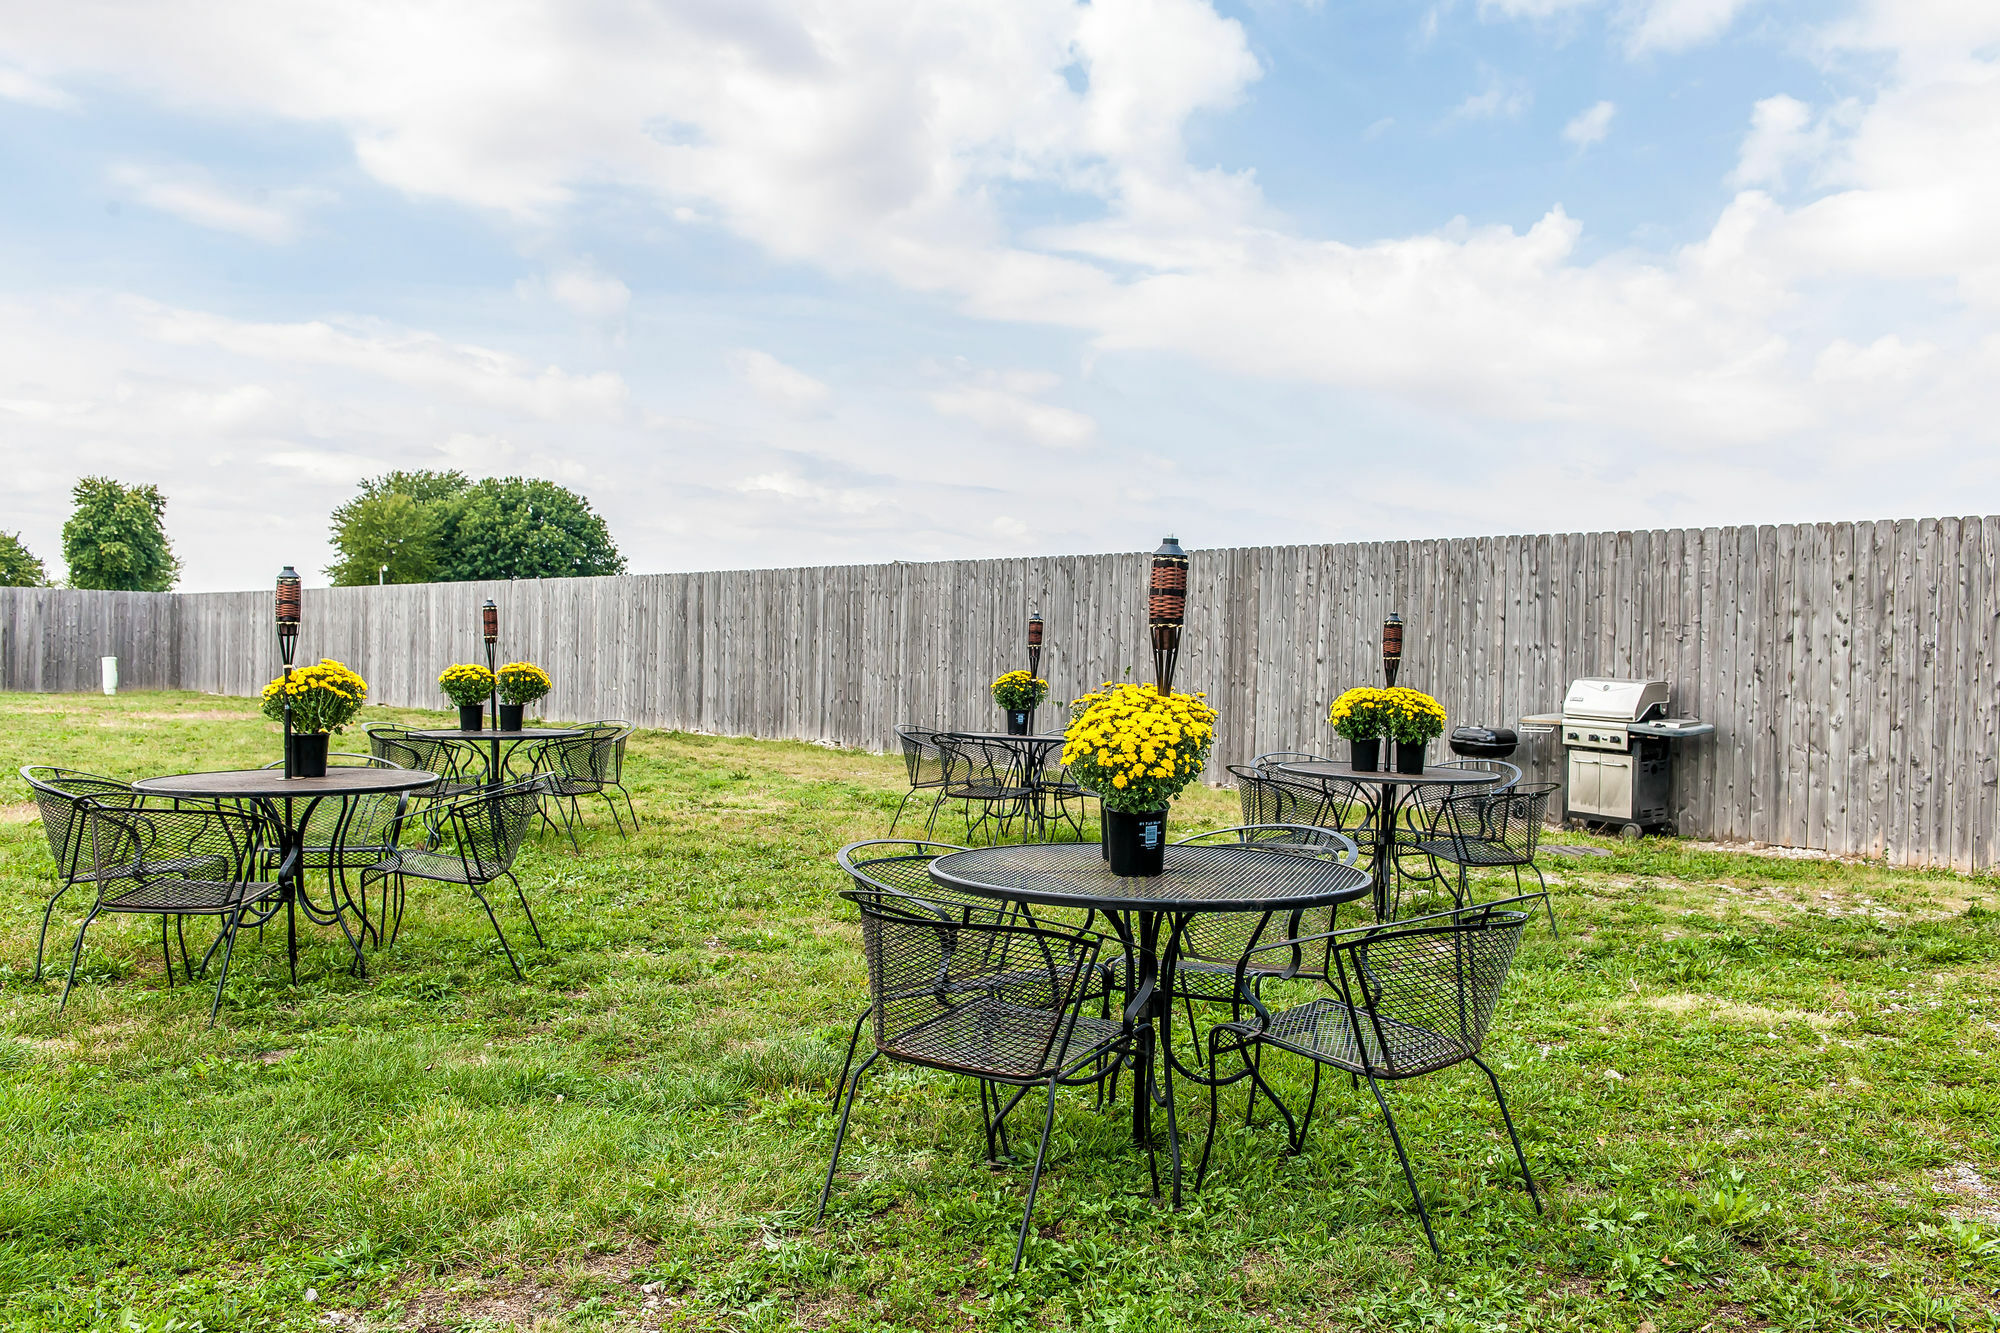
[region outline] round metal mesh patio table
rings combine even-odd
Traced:
[[[1126,1020],[1138,1028],[1133,1114],[1135,1139],[1149,1139],[1153,1106],[1163,1108],[1167,1118],[1174,1206],[1179,1205],[1181,1164],[1173,1088],[1175,1073],[1205,1081],[1206,1076],[1178,1064],[1171,1045],[1172,993],[1159,979],[1172,975],[1182,931],[1195,915],[1214,912],[1286,913],[1351,901],[1367,895],[1372,880],[1367,871],[1344,861],[1241,843],[1165,847],[1163,874],[1145,878],[1112,875],[1099,847],[1091,844],[1033,844],[969,849],[939,857],[929,865],[932,878],[945,887],[998,900],[1103,913],[1125,947]]]
[[[1390,893],[1395,872],[1394,833],[1406,790],[1419,785],[1437,785],[1468,788],[1498,782],[1500,775],[1493,771],[1427,766],[1419,773],[1356,769],[1345,763],[1317,761],[1276,764],[1277,772],[1324,786],[1328,780],[1346,781],[1374,788],[1378,793],[1372,817],[1374,837],[1371,847],[1371,865],[1375,894],[1377,919],[1387,921],[1391,915]]]
[[[951,888],[1008,900],[1117,913],[1255,912],[1299,909],[1349,901],[1366,894],[1371,879],[1365,871],[1342,862],[1278,851],[1249,843],[1165,847],[1163,874],[1147,877],[1123,877],[1112,874],[1097,844],[1036,844],[977,848],[940,857],[931,866],[932,877]]]
[[[278,900],[286,911],[288,959],[295,982],[297,954],[296,913],[301,907],[315,923],[340,925],[354,951],[357,971],[366,969],[359,942],[347,925],[343,897],[331,893],[328,907],[319,907],[305,890],[305,877],[294,856],[304,843],[308,821],[321,802],[331,799],[344,803],[358,796],[407,792],[435,784],[439,775],[419,770],[369,767],[337,767],[318,777],[285,777],[280,770],[256,769],[170,775],[140,779],[132,784],[135,791],[152,797],[237,801],[247,803],[278,832],[281,863],[290,862],[294,867],[281,881],[282,891]]]

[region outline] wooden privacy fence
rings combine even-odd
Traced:
[[[1402,682],[1436,693],[1455,721],[1499,725],[1559,707],[1568,680],[1581,676],[1656,676],[1672,681],[1674,709],[1716,723],[1716,737],[1679,747],[1674,804],[1682,833],[1973,868],[1995,865],[2000,517],[1230,549],[1194,552],[1179,686],[1207,691],[1223,715],[1211,779],[1267,750],[1332,747],[1324,709],[1346,685],[1379,681],[1378,625],[1393,610],[1407,621]],[[503,657],[537,660],[555,678],[550,717],[625,717],[645,726],[889,748],[896,723],[997,726],[986,682],[1025,661],[1025,619],[1032,608],[1047,620],[1044,666],[1056,704],[1101,681],[1149,676],[1144,624],[1146,556],[1133,554],[308,590],[299,658],[336,657],[362,672],[376,703],[444,707],[434,677],[448,662],[481,660],[477,607],[489,595],[500,603]],[[94,689],[99,655],[117,654],[126,684],[252,695],[277,669],[269,592],[175,595],[0,589],[0,683],[10,689]],[[1523,747],[1535,777],[1561,776],[1553,737]]]

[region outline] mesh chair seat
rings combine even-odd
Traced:
[[[222,865],[216,858],[200,856],[154,860],[136,860],[101,868],[80,866],[72,878],[75,883],[93,883],[100,880],[134,879],[143,874],[153,876],[173,876],[199,870],[208,870]]]
[[[1427,838],[1412,844],[1416,850],[1424,852],[1440,860],[1473,867],[1506,866],[1529,864],[1519,852],[1502,842],[1473,837],[1458,840]]]
[[[943,791],[948,798],[998,802],[1028,798],[1034,794],[1034,789],[1026,786],[1015,786],[996,783],[970,782],[946,786]]]
[[[437,881],[465,884],[483,883],[491,877],[469,868],[466,860],[456,854],[441,853],[420,849],[393,850],[371,869],[381,872]]]
[[[1058,1071],[1049,1057],[1055,1052],[1085,1050],[1109,1045],[1123,1039],[1122,1021],[1009,1003],[993,997],[962,1004],[918,1026],[884,1036],[877,1042],[880,1051],[900,1058],[959,1071],[1022,1080],[1043,1080]],[[1012,982],[1000,977],[986,980],[1013,990],[1029,977],[1015,973]],[[1068,1043],[1059,1039],[1067,1031]]]
[[[1237,964],[1185,958],[1177,959],[1172,982],[1172,992],[1177,997],[1185,995],[1195,999],[1225,1002],[1240,998],[1236,984]],[[1286,969],[1253,963],[1245,969],[1246,981],[1283,975]]]
[[[545,771],[543,772],[545,793],[562,797],[597,794],[603,789],[603,779],[587,776]]]
[[[278,894],[281,886],[267,882],[235,882],[173,878],[149,878],[129,888],[102,897],[100,910],[143,914],[194,915],[227,914]]]
[[[1268,1043],[1355,1073],[1417,1075],[1456,1064],[1478,1050],[1458,1039],[1419,1026],[1354,1010],[1341,1000],[1323,996],[1277,1014],[1262,1035]],[[1254,1033],[1254,1024],[1234,1023],[1221,1025],[1225,1030]],[[1355,1039],[1359,1024],[1360,1044]]]

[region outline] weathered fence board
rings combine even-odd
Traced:
[[[1574,676],[1659,675],[1672,681],[1675,707],[1716,723],[1716,738],[1682,747],[1674,792],[1682,831],[1929,863],[1988,868],[2000,857],[2000,705],[1994,673],[2000,669],[2000,517],[1195,551],[1179,684],[1207,691],[1224,716],[1211,778],[1265,750],[1331,748],[1324,708],[1345,685],[1379,679],[1378,625],[1393,610],[1407,621],[1402,682],[1437,693],[1455,720],[1499,724],[1555,708]],[[501,656],[542,662],[557,683],[547,713],[566,718],[627,717],[643,725],[888,748],[897,722],[986,726],[998,720],[984,688],[997,672],[1025,664],[1024,619],[1036,609],[1047,623],[1044,665],[1057,705],[1104,680],[1147,679],[1143,553],[678,574],[530,582],[307,590],[300,658],[340,658],[367,677],[377,703],[439,706],[434,676],[448,662],[482,659],[477,607],[490,595],[501,609]],[[268,593],[156,594],[0,588],[0,688],[48,692],[96,689],[99,656],[118,656],[124,686],[254,694],[277,669]],[[1552,737],[1529,741],[1519,757],[1535,779],[1559,779],[1561,750]]]

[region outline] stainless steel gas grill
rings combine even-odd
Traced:
[[[1583,679],[1571,683],[1559,718],[1523,718],[1524,726],[1555,721],[1566,752],[1565,817],[1618,824],[1624,837],[1637,838],[1648,828],[1671,823],[1672,758],[1676,742],[1714,733],[1714,725],[1685,717],[1666,717],[1670,688],[1665,680]]]

